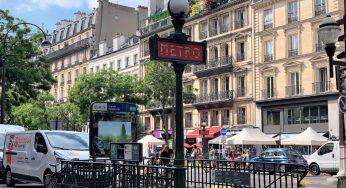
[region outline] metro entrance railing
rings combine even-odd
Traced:
[[[196,160],[190,159],[185,161],[184,167],[186,174],[186,187],[193,188],[201,187],[212,188],[234,188],[238,187],[259,188],[296,188],[300,187],[300,183],[307,174],[308,170],[306,166],[298,164],[290,164],[263,162],[229,161],[230,160]],[[122,188],[137,188],[141,187],[164,188],[169,188],[174,187],[175,181],[174,176],[177,168],[173,167],[174,160],[163,164],[164,159],[159,163],[157,159],[147,158],[142,163],[116,162],[107,161],[103,162],[77,161],[62,161],[62,170],[64,174],[64,180],[61,184],[61,187],[77,187],[84,188],[88,187],[99,188],[103,187]]]

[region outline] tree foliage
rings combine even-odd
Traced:
[[[11,16],[8,11],[0,10],[0,39],[1,43],[0,50],[1,63],[5,65],[6,75],[5,73],[6,83],[6,112],[11,112],[11,108],[14,106],[18,106],[29,102],[30,99],[34,99],[43,91],[48,91],[51,85],[55,82],[50,72],[49,66],[46,62],[46,59],[39,47],[39,45],[42,40],[42,34],[36,30],[31,30],[31,26],[22,24],[17,26],[13,26],[19,23],[23,23],[26,21]],[[7,114],[10,120],[13,115]],[[9,30],[9,33],[5,40],[5,35]],[[3,41],[5,41],[5,46],[3,45]],[[30,106],[28,103],[26,107]]]
[[[111,70],[103,70],[93,74],[85,74],[80,76],[77,83],[72,87],[69,94],[68,101],[72,104],[76,105],[81,113],[84,120],[87,120],[90,104],[95,101],[109,101],[126,102],[138,104],[146,104],[148,100],[147,94],[148,92],[146,87],[144,83],[136,77],[134,76],[124,74]]]

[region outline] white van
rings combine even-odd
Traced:
[[[0,124],[0,178],[3,179],[4,175],[5,169],[2,165],[3,158],[3,154],[4,146],[5,136],[7,132],[16,132],[25,131],[24,127],[16,125],[6,124]]]
[[[322,172],[327,172],[332,174],[336,174],[339,170],[339,162],[340,164],[339,155],[339,141],[328,141],[323,145],[309,157],[307,161],[308,161],[309,169],[313,175],[318,175]]]
[[[14,186],[15,181],[28,182],[32,182],[43,183],[45,186],[47,175],[51,173],[56,169],[49,164],[55,164],[60,163],[61,160],[89,160],[89,141],[88,134],[84,133],[68,131],[24,131],[26,132],[6,133],[5,148],[3,164],[5,168],[5,179],[7,186]]]

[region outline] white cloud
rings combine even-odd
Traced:
[[[90,8],[95,6],[96,4],[97,6],[97,0],[29,0],[25,1],[21,1],[17,3],[20,4],[16,7],[16,11],[19,12],[23,13],[24,12],[30,12],[38,10],[45,10],[51,7],[58,6],[56,7],[65,8],[82,8],[85,4],[89,6]]]

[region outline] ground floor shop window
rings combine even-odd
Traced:
[[[280,125],[280,109],[276,109],[278,110],[272,109],[274,110],[264,110],[263,113],[263,121],[264,125]]]

